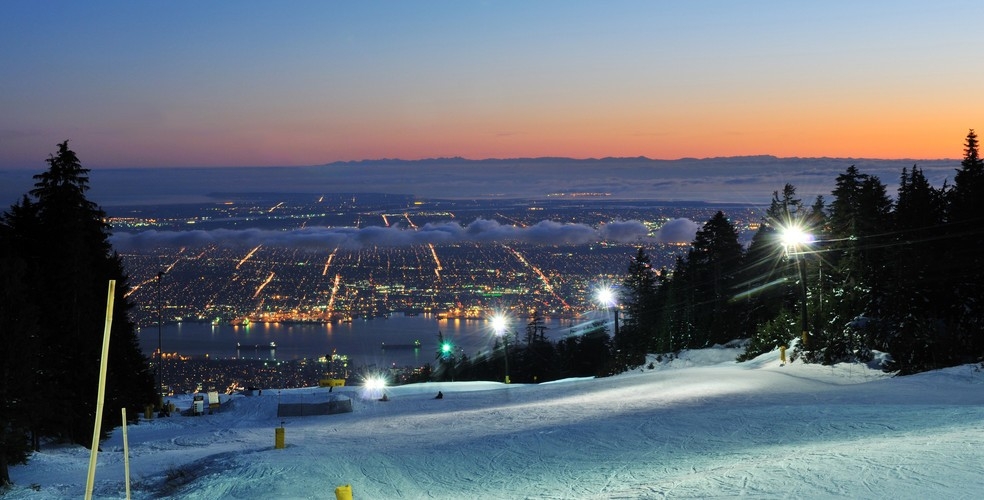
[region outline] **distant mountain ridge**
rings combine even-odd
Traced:
[[[662,164],[680,162],[809,162],[813,161],[832,162],[840,161],[870,163],[891,162],[957,162],[961,160],[950,158],[928,159],[904,158],[900,159],[837,157],[779,157],[772,155],[740,155],[736,156],[708,157],[685,157],[674,159],[655,159],[644,156],[628,157],[579,158],[550,156],[542,157],[491,158],[471,159],[459,156],[412,159],[389,158],[336,161],[319,165],[324,166],[392,165],[422,164],[435,165],[460,164],[464,163],[489,164],[540,163],[546,164],[569,163],[634,163],[645,162]]]

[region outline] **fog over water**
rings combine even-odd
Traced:
[[[901,170],[917,164],[934,186],[940,186],[945,179],[952,179],[960,160],[885,160],[830,158],[779,158],[768,156],[666,160],[640,158],[572,159],[556,158],[489,160],[444,159],[411,161],[389,160],[336,163],[318,166],[292,167],[162,168],[106,169],[85,165],[85,151],[78,151],[84,166],[91,169],[89,199],[104,207],[138,204],[189,203],[215,201],[230,193],[387,193],[437,199],[539,199],[580,196],[620,199],[738,203],[754,206],[767,206],[773,191],[780,190],[785,183],[792,183],[803,200],[811,200],[817,195],[829,197],[837,176],[854,164],[863,173],[878,176],[894,196]],[[47,168],[42,158],[34,169],[0,170],[0,201],[7,207],[33,188],[33,175]]]

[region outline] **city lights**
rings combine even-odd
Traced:
[[[246,200],[222,207],[211,204],[178,210],[150,205],[127,212],[126,216],[158,221],[151,242],[148,234],[128,232],[117,219],[112,219],[127,271],[139,285],[129,297],[138,305],[132,316],[142,328],[156,323],[154,278],[164,262],[168,277],[161,291],[165,326],[180,318],[207,318],[221,324],[251,320],[255,323],[291,322],[336,323],[402,312],[481,318],[490,299],[511,304],[514,311],[536,311],[551,317],[577,317],[595,304],[591,283],[624,272],[624,256],[635,246],[613,242],[568,243],[572,231],[598,226],[612,219],[639,220],[654,226],[661,220],[679,219],[700,220],[708,216],[707,208],[665,207],[643,201],[600,211],[597,206],[541,202],[536,213],[495,200],[468,206],[468,220],[501,219],[513,222],[511,226],[461,222],[481,232],[442,235],[441,244],[417,233],[449,227],[450,210],[434,211],[418,208],[408,210],[401,200],[326,194],[319,204],[305,197]],[[407,213],[419,230],[365,226],[357,231],[343,228],[364,226],[363,213]],[[681,248],[666,242],[652,249],[653,267],[671,266]],[[210,244],[196,245],[183,238],[185,222],[192,219]],[[731,216],[745,228],[761,216],[750,209],[737,211]],[[515,228],[523,228],[521,241],[503,241],[501,233]],[[270,230],[243,229],[243,220]],[[379,238],[396,238],[394,244],[374,245]],[[544,220],[578,221],[574,224],[543,224]],[[340,245],[336,237],[344,237],[359,245]],[[464,208],[461,202],[447,202],[447,208]],[[267,210],[283,201],[272,214]]]

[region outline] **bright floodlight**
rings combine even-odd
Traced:
[[[363,388],[361,392],[363,397],[367,399],[377,399],[384,396],[387,385],[386,379],[383,374],[373,374],[364,376],[363,381]]]
[[[507,328],[508,324],[507,317],[501,313],[497,313],[491,317],[492,328],[495,334],[500,336],[504,334]]]
[[[370,376],[365,379],[364,384],[365,389],[372,391],[378,391],[384,389],[386,386],[386,382],[384,378],[380,376]]]
[[[453,349],[453,345],[449,342],[445,341],[441,346],[441,349],[442,353],[446,355],[451,353]]]
[[[607,307],[613,307],[616,303],[616,298],[614,290],[609,286],[601,286],[596,293],[596,301],[600,304]]]
[[[796,225],[795,224],[780,229],[780,241],[785,248],[795,248],[808,245],[813,242],[813,237],[810,233],[806,232],[802,226]]]

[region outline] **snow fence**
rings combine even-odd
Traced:
[[[335,414],[353,412],[352,400],[345,395],[320,393],[322,394],[299,394],[288,397],[282,397],[278,405],[277,417],[291,417]]]

